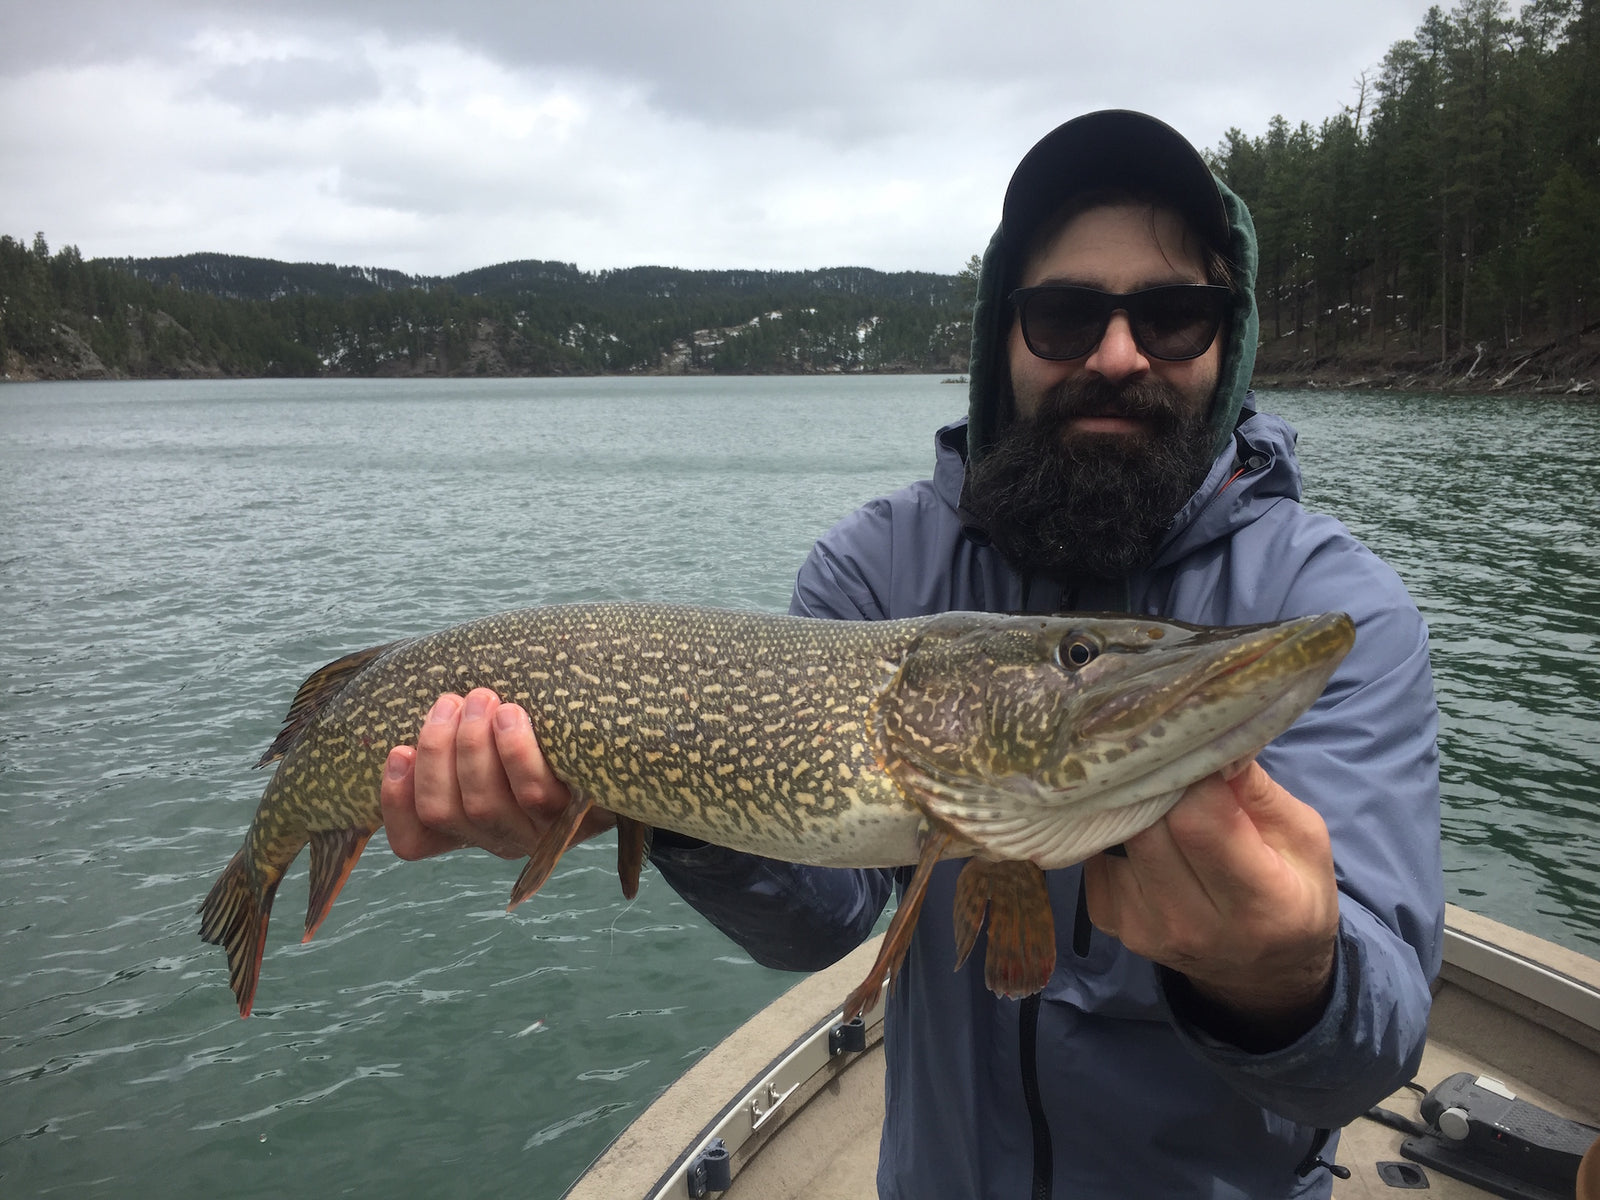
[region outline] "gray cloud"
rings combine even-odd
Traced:
[[[805,6],[708,0],[692,5],[646,0],[458,0],[446,5],[418,0],[55,0],[48,5],[6,0],[0,54],[0,230],[80,243],[87,254],[173,253],[202,248],[285,257],[301,255],[438,273],[516,257],[559,258],[592,267],[654,262],[690,266],[812,266],[830,264],[953,270],[984,243],[1012,164],[1057,121],[1095,106],[1136,106],[1163,116],[1205,148],[1233,125],[1258,135],[1274,113],[1315,123],[1354,98],[1354,79],[1419,22],[1427,0],[1347,0],[1338,6],[1238,0],[1203,6],[1132,0],[1113,6],[1035,0],[1001,8],[934,0],[813,0]]]
[[[302,116],[324,108],[333,108],[377,99],[382,94],[382,82],[370,64],[301,56],[276,60],[259,61],[217,70],[198,84],[198,92],[262,115],[284,114]]]
[[[394,40],[449,41],[509,66],[579,70],[636,84],[665,112],[719,125],[768,126],[806,119],[830,135],[847,138],[915,116],[908,104],[943,94],[1011,87],[1047,100],[1097,90],[1162,94],[1231,81],[1289,98],[1327,76],[1323,63],[1346,47],[1358,47],[1348,73],[1333,77],[1342,91],[1362,66],[1374,65],[1391,41],[1412,32],[1428,0],[1354,0],[1338,5],[1290,5],[1271,0],[1238,0],[1228,5],[1179,5],[1157,0],[1127,0],[1115,6],[1038,0],[997,8],[940,0],[812,0],[804,6],[708,0],[692,5],[646,0],[474,0],[445,4],[422,0],[147,0],[136,6],[97,0],[56,0],[50,6],[16,2],[15,35],[0,60],[9,69],[53,62],[106,61],[125,54],[157,53],[209,26],[298,29],[335,41],[372,32]]]

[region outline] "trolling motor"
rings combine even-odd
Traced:
[[[1491,1077],[1464,1072],[1447,1077],[1424,1095],[1418,1106],[1427,1127],[1403,1140],[1401,1155],[1510,1200],[1572,1200],[1580,1162],[1600,1136],[1600,1129],[1560,1117],[1513,1094],[1505,1085]]]

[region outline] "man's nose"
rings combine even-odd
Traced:
[[[1119,309],[1112,314],[1105,332],[1100,341],[1084,362],[1084,368],[1114,382],[1149,370],[1150,363],[1134,339],[1127,314]]]

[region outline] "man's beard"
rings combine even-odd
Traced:
[[[975,465],[969,465],[961,503],[964,511],[982,525],[997,549],[1018,571],[1063,582],[1086,576],[1102,579],[1119,578],[1151,562],[1172,521],[1204,479],[1213,460],[1207,404],[1192,404],[1171,384],[1150,378],[1118,386],[1093,375],[1063,382],[1042,397],[1036,414],[1013,419]],[[1074,417],[1113,414],[1145,421],[1144,432],[1099,434],[1069,431],[1067,425]]]

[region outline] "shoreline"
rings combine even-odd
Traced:
[[[1499,385],[1492,379],[1429,379],[1415,374],[1351,375],[1333,369],[1311,373],[1257,372],[1250,385],[1253,391],[1394,391],[1418,394],[1456,394],[1600,398],[1600,371],[1556,381],[1536,380]],[[773,378],[777,373],[725,373],[703,372],[622,372],[553,375],[474,374],[444,375],[371,375],[331,374],[315,376],[232,375],[220,372],[138,375],[114,374],[0,374],[0,387],[13,384],[96,382],[112,383],[166,381],[267,380],[437,379],[441,381],[475,379],[642,378],[698,377],[715,378]],[[916,374],[939,376],[947,372],[906,370],[900,371],[816,372],[789,372],[781,374],[797,376],[882,376]],[[958,382],[944,377],[940,383]]]
[[[1352,392],[1367,391],[1394,391],[1418,394],[1468,394],[1475,395],[1600,397],[1600,370],[1556,381],[1548,379],[1498,384],[1494,378],[1459,379],[1453,378],[1431,379],[1412,373],[1391,372],[1376,376],[1346,374],[1335,370],[1312,373],[1259,372],[1252,377],[1251,389],[1257,391],[1319,390]]]
[[[1255,388],[1365,390],[1535,395],[1600,395],[1600,323],[1593,323],[1576,332],[1533,347],[1489,347],[1480,342],[1443,359],[1414,350],[1386,353],[1359,346],[1345,353],[1313,357],[1308,350],[1295,357],[1259,347],[1252,382]]]
[[[1258,355],[1251,386],[1258,390],[1378,390],[1429,393],[1600,396],[1600,334],[1592,327],[1575,336],[1529,351],[1492,353],[1481,348],[1442,362],[1411,351],[1389,357],[1362,352],[1298,362],[1270,355]],[[229,373],[212,364],[189,360],[175,370],[140,375],[107,368],[96,359],[28,361],[14,351],[7,355],[0,374],[0,383],[231,379],[532,378],[651,378],[685,376],[735,378],[757,378],[777,375],[824,376],[923,374],[943,376],[942,383],[965,382],[965,364],[903,364],[890,369],[733,372],[666,367],[607,372],[556,372],[536,374],[500,371],[444,371],[390,364],[390,369],[363,374],[333,372],[304,376]]]

